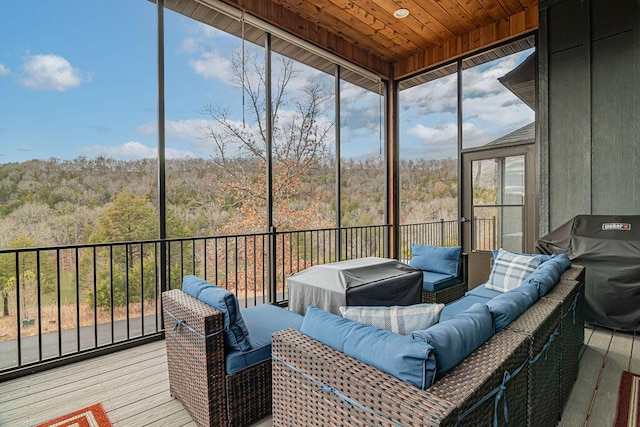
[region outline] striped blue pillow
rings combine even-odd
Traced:
[[[528,276],[535,271],[536,267],[542,263],[542,255],[526,255],[514,253],[500,249],[495,259],[488,281],[485,285],[486,288],[501,292],[505,292],[519,287]]]

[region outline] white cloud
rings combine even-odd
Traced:
[[[6,66],[1,63],[0,64],[0,76],[8,75],[10,71]]]
[[[94,157],[101,156],[123,160],[132,160],[152,158],[157,158],[157,147],[149,147],[137,141],[130,141],[117,146],[93,146],[85,147],[80,150],[81,154],[88,157]],[[166,158],[186,158],[195,157],[194,153],[188,151],[178,150],[167,146],[165,153]]]
[[[194,25],[186,25],[184,31],[189,35],[183,39],[180,47],[180,51],[193,57],[188,62],[189,66],[199,75],[207,79],[218,79],[227,83],[231,74],[231,63],[230,59],[221,54],[217,48],[215,40],[226,35],[222,31],[207,25],[197,23]]]
[[[421,143],[429,146],[436,145],[448,145],[457,147],[457,134],[458,132],[457,123],[449,122],[430,127],[419,124],[407,129],[407,134],[416,137]],[[487,137],[483,130],[478,128],[472,123],[465,122],[463,125],[463,134],[466,142],[473,143],[477,141],[484,141]]]
[[[454,123],[446,123],[433,127],[429,127],[419,124],[407,129],[407,134],[417,137],[424,143],[429,144],[440,144],[452,142],[455,142],[457,138],[457,125]]]
[[[457,82],[456,75],[451,75],[446,77],[435,80],[422,85],[415,86],[400,93],[400,104],[403,111],[408,111],[412,114],[423,115],[438,113],[455,111],[457,104]]]
[[[39,90],[53,90],[61,92],[71,88],[77,87],[81,84],[90,80],[90,76],[78,69],[73,67],[68,60],[60,56],[51,54],[45,55],[28,55],[23,64],[23,77],[19,82],[24,86],[30,89]]]
[[[209,125],[210,121],[203,119],[189,119],[185,120],[165,120],[165,133],[166,137],[183,141],[188,140],[198,140],[202,138],[204,134],[205,128]],[[153,135],[157,133],[157,121],[152,121],[136,127],[136,131],[143,134]]]
[[[231,61],[225,57],[220,55],[215,51],[202,51],[198,59],[193,59],[189,60],[189,64],[194,70],[198,74],[202,76],[206,79],[219,79],[224,81],[228,81],[230,76]]]

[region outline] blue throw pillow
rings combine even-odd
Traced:
[[[412,258],[409,263],[409,265],[420,270],[436,272],[437,273],[448,274],[452,276],[458,276],[460,271],[460,267],[462,250],[461,246],[446,247],[416,244],[412,244]]]
[[[252,349],[248,338],[249,334],[241,315],[239,305],[236,296],[231,292],[223,288],[213,285],[205,280],[192,275],[183,277],[183,291],[193,297],[201,301],[222,312],[223,316],[225,340],[225,345],[230,348],[241,351],[247,351]]]
[[[537,288],[539,297],[546,295],[555,285],[559,280],[561,275],[571,266],[571,262],[567,255],[563,253],[555,256],[555,257],[537,267],[535,271],[526,279],[526,283],[529,283]]]
[[[446,374],[485,342],[492,337],[494,332],[493,328],[492,317],[487,306],[477,302],[465,311],[456,315],[450,319],[439,323],[425,330],[413,332],[411,337],[419,341],[424,341],[433,346],[436,360],[436,379],[440,378]]]
[[[300,331],[309,336],[346,354],[422,389],[426,389],[433,383],[436,365],[432,346],[423,341],[416,341],[401,335],[346,319],[324,311],[311,305],[307,310]]]
[[[194,275],[188,275],[183,277],[182,286],[182,291],[191,296],[197,299],[199,299],[200,294],[205,288],[213,286],[211,283],[198,277]]]
[[[543,263],[557,256],[557,254],[548,255],[546,254],[534,254],[524,253],[520,254],[520,253],[517,255],[534,257],[540,257],[541,261],[541,263]],[[493,249],[492,252],[492,257],[495,263],[495,260],[498,254],[500,249]]]
[[[525,279],[540,265],[542,256],[531,256],[514,253],[500,249],[494,261],[490,275],[485,287],[489,289],[501,292],[506,292],[520,286]]]
[[[532,305],[538,300],[538,292],[535,286],[528,284],[525,284],[515,289],[497,296],[486,302],[493,319],[496,333],[506,327]]]

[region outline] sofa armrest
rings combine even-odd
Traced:
[[[517,426],[526,424],[527,406],[527,381],[526,362],[528,358],[529,340],[524,336],[505,329],[496,334],[428,389],[434,394],[456,405],[459,426],[493,425],[496,416],[499,425],[505,424],[504,414],[505,402],[508,409],[508,424]],[[497,394],[486,398],[498,389],[502,384],[505,388],[502,397]]]
[[[273,425],[373,425],[395,423],[401,425],[422,425],[427,426],[455,424],[455,407],[449,402],[436,396],[428,390],[422,390],[368,365],[293,329],[288,329],[274,333],[272,346],[273,362]]]
[[[224,336],[223,330],[223,316],[221,312],[179,290],[175,289],[163,293],[162,297],[168,369],[171,395],[179,399],[195,420],[201,425],[227,425],[226,402]]]

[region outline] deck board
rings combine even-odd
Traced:
[[[640,336],[639,332],[634,334],[634,339],[632,352],[630,364],[630,371],[636,373],[640,373]]]
[[[586,344],[580,361],[578,377],[573,387],[563,413],[560,426],[584,426],[597,383],[613,335],[610,331],[600,328],[590,331],[585,330],[585,340]]]
[[[0,426],[27,427],[98,402],[102,403],[114,427],[162,426],[183,427],[194,427],[195,423],[177,400],[170,396],[164,341],[158,341],[97,358],[50,370],[0,384]],[[633,334],[625,334],[598,327],[585,327],[585,344],[581,350],[579,374],[565,409],[560,425],[564,427],[579,427],[609,425],[615,412],[617,391],[621,371],[630,368],[635,372],[640,372],[640,337]],[[253,426],[268,427],[272,425],[271,418],[267,417]],[[587,416],[593,398],[593,407],[588,421]]]
[[[596,390],[594,402],[588,420],[590,425],[599,426],[611,426],[615,417],[617,398],[621,372],[627,369],[631,352],[633,337],[628,334],[615,331],[613,336],[600,381]]]

